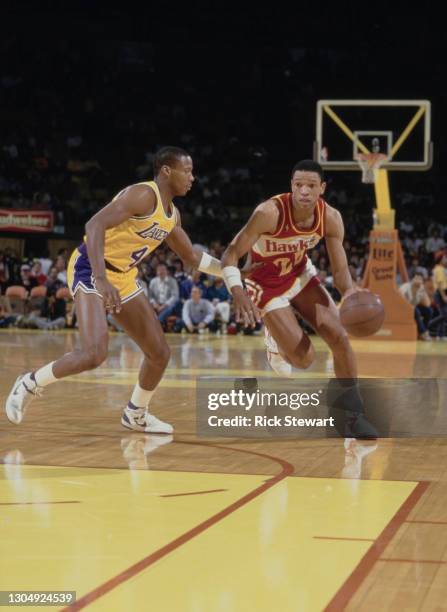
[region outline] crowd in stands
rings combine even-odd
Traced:
[[[325,45],[315,45],[314,35],[302,28],[299,45],[295,25],[280,16],[280,33],[271,45],[271,7],[257,9],[256,22],[263,32],[256,46],[247,44],[245,26],[228,8],[232,37],[218,27],[222,12],[203,7],[195,25],[200,33],[210,31],[214,39],[222,33],[221,56],[210,57],[212,71],[206,63],[210,47],[197,36],[171,6],[162,6],[163,19],[175,30],[174,44],[166,44],[164,28],[146,28],[146,19],[134,20],[125,8],[87,16],[73,10],[71,18],[40,6],[25,37],[18,36],[25,25],[18,10],[15,24],[0,40],[0,53],[9,59],[0,72],[0,208],[54,211],[55,231],[68,239],[80,239],[85,222],[127,184],[150,180],[153,154],[161,146],[169,144],[186,148],[194,159],[196,180],[190,194],[179,203],[183,224],[193,239],[206,245],[217,258],[257,204],[274,193],[288,190],[290,169],[297,160],[312,156],[316,100],[323,98],[371,97],[371,75],[381,74],[374,82],[374,98],[388,98],[396,85],[396,69],[401,76],[399,87],[415,82],[414,71],[418,71],[417,85],[439,110],[445,107],[443,54],[433,54],[429,72],[418,62],[419,45],[407,45],[404,66],[386,45],[377,45],[372,57],[362,31],[352,54],[342,43],[348,33],[356,33],[357,13],[350,11],[335,32],[332,21],[322,22],[318,7],[309,10]],[[439,206],[447,183],[440,160],[445,156],[446,141],[439,137],[435,143],[435,163],[430,173],[393,173],[393,200],[411,284],[398,279],[403,295],[414,305],[420,339],[447,338],[447,307],[444,251],[447,241],[447,213]],[[162,247],[140,266],[140,281],[164,328],[169,331],[233,333],[236,329],[229,294],[221,281],[183,269],[182,261]],[[0,326],[15,325],[53,328],[77,324],[66,291],[67,251],[52,259],[46,255],[21,259],[7,248],[0,252]],[[356,173],[334,173],[328,176],[327,200],[342,212],[346,228],[345,244],[352,280],[360,284],[368,255],[368,235],[372,225],[373,189],[360,183]],[[321,245],[310,254],[321,281],[338,302],[325,245]],[[13,313],[4,295],[10,286],[20,286],[29,298],[26,313]],[[433,133],[442,133],[441,111],[433,113]],[[179,48],[187,59],[188,69],[172,71],[179,63]],[[112,37],[104,35],[104,18],[116,34]],[[59,18],[64,27],[53,27]],[[415,97],[412,88],[404,97]],[[109,325],[119,328],[112,316]]]
[[[180,207],[185,219],[193,225],[195,238],[200,241],[218,238],[227,243],[255,205],[266,197],[287,189],[290,169],[298,159],[311,157],[314,132],[315,101],[330,89],[334,97],[349,95],[338,75],[351,72],[357,74],[358,57],[350,58],[340,49],[321,49],[267,48],[256,54],[244,48],[244,59],[236,64],[226,61],[219,65],[220,80],[208,73],[171,78],[170,60],[167,55],[155,62],[151,44],[89,40],[74,49],[68,40],[51,37],[38,40],[38,54],[32,45],[25,50],[13,35],[0,39],[0,51],[9,61],[0,74],[0,208],[53,210],[55,217],[55,231],[78,239],[86,221],[125,185],[151,179],[152,155],[161,146],[168,144],[181,146],[191,153],[195,166],[196,182]],[[435,210],[437,194],[441,195],[444,173],[438,169],[436,178],[429,182],[422,173],[396,178],[392,204],[397,210],[423,206],[425,211]],[[369,219],[373,203],[373,191],[360,188],[358,177],[352,173],[335,173],[329,179],[328,192],[332,194],[332,202],[344,212],[361,211]],[[238,79],[238,95],[227,89],[227,77]],[[319,90],[314,75],[316,67],[324,76],[324,92]],[[200,72],[202,64],[198,62],[194,72]],[[437,150],[444,146],[441,138]]]
[[[163,244],[141,264],[138,270],[139,280],[165,331],[203,334],[207,331],[221,333],[236,333],[243,330],[235,322],[231,304],[231,296],[222,280],[197,271],[185,270],[182,261]],[[44,329],[56,329],[76,325],[76,318],[71,307],[67,285],[67,260],[70,253],[63,248],[53,261],[45,254],[39,258],[19,260],[8,248],[0,252],[0,326],[34,327]],[[399,231],[407,265],[409,280],[397,278],[400,291],[407,301],[413,305],[420,339],[425,341],[433,339],[447,340],[447,227],[431,222],[424,234],[408,217],[400,222]],[[350,272],[354,283],[360,287],[368,255],[368,237],[361,225],[361,219],[353,217],[346,222],[346,238],[344,242]],[[320,281],[338,303],[341,298],[334,284],[328,255],[324,241],[308,254],[317,270]],[[5,297],[8,287],[20,287],[29,299],[25,312],[19,314],[12,310]],[[215,257],[220,258],[225,247],[220,241],[214,241],[205,248]],[[112,315],[107,315],[111,328],[120,331],[119,325]],[[39,287],[44,287],[44,293],[35,290]]]

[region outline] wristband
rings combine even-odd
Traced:
[[[222,269],[220,261],[207,253],[203,251],[202,256],[197,269],[202,272],[221,278],[222,276]]]
[[[235,266],[225,266],[222,271],[224,280],[227,286],[228,290],[230,290],[236,286],[243,287],[240,270]]]

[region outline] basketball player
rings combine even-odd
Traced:
[[[156,154],[154,161],[155,180],[126,187],[106,206],[91,218],[86,225],[86,236],[82,245],[72,253],[68,266],[68,281],[70,290],[74,298],[78,320],[81,347],[34,371],[19,376],[6,402],[6,415],[12,423],[18,424],[22,421],[26,407],[46,386],[66,377],[96,368],[106,359],[108,348],[108,335],[106,311],[110,312],[143,352],[144,356],[138,379],[129,402],[122,414],[121,423],[125,428],[150,433],[172,433],[173,427],[149,413],[148,406],[169,361],[170,351],[158,319],[137,278],[137,265],[164,241],[188,265],[215,276],[222,276],[220,262],[206,253],[194,251],[191,242],[181,226],[180,215],[172,200],[175,196],[186,196],[194,181],[192,159],[186,151],[175,147],[165,147]]]
[[[275,372],[281,376],[290,376],[293,368],[308,368],[315,359],[315,351],[309,338],[299,325],[294,314],[294,309],[309,323],[328,345],[333,353],[335,373],[341,387],[348,390],[347,403],[354,413],[361,412],[361,400],[356,387],[357,369],[356,361],[347,333],[340,323],[338,310],[329,294],[320,284],[315,268],[307,256],[307,252],[325,238],[335,285],[344,298],[358,290],[353,286],[343,245],[344,227],[340,213],[324,201],[323,196],[326,187],[321,166],[312,160],[304,160],[296,164],[292,171],[291,192],[275,196],[259,205],[247,223],[237,235],[224,253],[222,260],[224,278],[233,295],[237,318],[253,326],[260,314],[265,325],[265,341],[269,363]],[[263,263],[249,274],[246,280],[247,294],[243,289],[240,270],[236,267],[239,259],[249,251],[253,264]]]

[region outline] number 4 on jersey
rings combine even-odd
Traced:
[[[143,259],[146,254],[148,250],[147,246],[140,249],[135,251],[131,254],[131,256],[132,262],[130,266],[131,268],[137,265]]]

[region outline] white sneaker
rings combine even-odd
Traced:
[[[264,326],[264,341],[266,348],[268,362],[278,376],[285,377],[292,377],[292,365],[282,357],[279,352],[278,346],[276,342],[266,326]]]
[[[168,435],[126,434],[126,436],[121,439],[121,448],[123,453],[123,457],[131,469],[148,469],[149,467],[147,456],[156,449],[173,441],[173,435]]]
[[[26,409],[30,402],[37,397],[41,396],[43,388],[38,386],[30,377],[30,373],[26,373],[18,377],[9,396],[6,401],[5,408],[7,417],[11,423],[19,425],[23,419]]]
[[[426,331],[421,334],[420,334],[418,339],[422,341],[432,341],[432,339],[430,336],[428,331]]]
[[[173,434],[173,426],[162,421],[150,413],[145,409],[131,408],[127,405],[122,414],[121,423],[124,427],[137,431],[148,433],[156,433]]]

